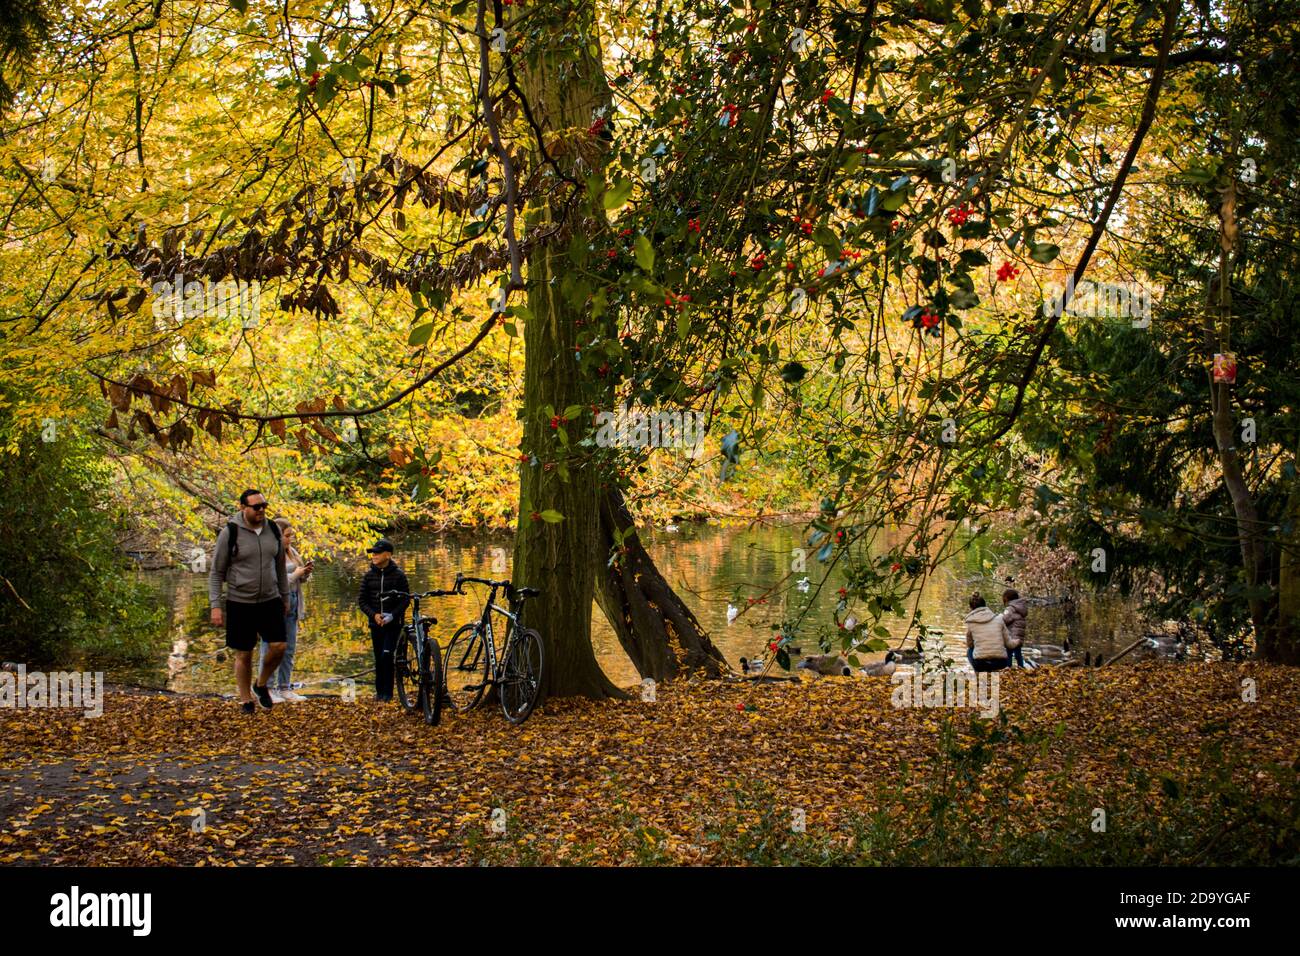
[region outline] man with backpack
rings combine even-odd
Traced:
[[[210,564],[209,591],[212,625],[226,629],[226,645],[234,651],[237,691],[244,713],[253,713],[256,708],[252,695],[268,710],[274,705],[266,683],[279,665],[286,648],[285,618],[289,609],[289,590],[285,552],[276,523],[266,519],[267,501],[260,491],[249,488],[240,495],[240,510],[219,532]],[[259,637],[267,644],[260,675],[250,690],[252,650]],[[226,590],[224,606],[222,600],[222,583]]]

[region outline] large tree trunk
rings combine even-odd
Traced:
[[[1296,529],[1300,527],[1300,482],[1293,485],[1288,501],[1284,525],[1292,530],[1281,541],[1279,560],[1278,613],[1274,627],[1266,642],[1267,647],[1260,653],[1266,660],[1300,666],[1300,535]]]
[[[597,602],[608,619],[621,644],[641,676],[661,680],[694,674],[716,678],[730,669],[694,615],[661,574],[641,542],[620,490],[605,492],[600,509],[600,547],[596,554]],[[617,560],[610,562],[609,557],[615,554]]]
[[[1256,502],[1246,481],[1237,446],[1237,425],[1232,415],[1231,385],[1211,381],[1212,427],[1224,485],[1229,495],[1234,511],[1246,585],[1251,591],[1249,606],[1256,637],[1256,656],[1265,660],[1278,660],[1276,611],[1278,607],[1277,592],[1272,589],[1271,565]],[[1235,157],[1235,148],[1224,165],[1228,172],[1221,188],[1219,219],[1220,252],[1216,296],[1212,302],[1212,312],[1217,314],[1217,328],[1213,330],[1212,342],[1220,351],[1229,351],[1232,319],[1231,279],[1237,243]]]
[[[528,263],[527,300],[531,315],[525,324],[523,449],[538,462],[521,464],[520,509],[514,555],[513,580],[542,590],[541,596],[528,602],[526,624],[542,633],[547,652],[544,693],[549,696],[615,696],[621,694],[604,675],[595,658],[591,640],[591,614],[596,576],[591,555],[599,549],[599,473],[585,455],[569,456],[550,420],[569,407],[589,405],[576,355],[578,321],[584,319],[589,308],[564,296],[560,282],[570,267],[565,245],[555,239],[533,249]],[[611,103],[598,48],[593,53],[587,45],[599,43],[591,2],[581,0],[572,4],[528,8],[531,49],[516,61],[523,91],[535,119],[548,137],[563,130],[564,149],[555,149],[557,162],[566,174],[582,184],[598,165],[579,136],[592,124],[594,111]],[[602,224],[581,212],[582,197],[565,204],[566,189],[556,176],[547,200],[529,219],[533,230],[560,227],[556,235],[590,234]],[[552,524],[539,516],[552,509],[564,517]],[[584,42],[560,40],[565,32],[586,37]],[[537,150],[534,165],[547,162]]]
[[[1277,562],[1277,603],[1276,614],[1269,630],[1260,643],[1259,656],[1265,660],[1292,665],[1300,665],[1300,481],[1293,480],[1280,525],[1284,529],[1279,535]]]

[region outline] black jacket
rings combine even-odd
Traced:
[[[405,574],[395,561],[390,560],[387,566],[381,570],[373,565],[368,569],[361,582],[358,601],[359,606],[371,628],[376,630],[380,629],[374,620],[374,614],[382,612],[392,613],[394,617],[388,627],[392,628],[399,627],[403,621],[409,598],[379,597],[381,591],[395,590],[409,593],[410,588]]]

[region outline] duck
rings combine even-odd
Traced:
[[[800,593],[809,593],[811,585],[810,579],[806,576],[798,581],[797,588]]]
[[[765,666],[765,662],[760,659],[752,659],[741,656],[740,661],[742,673],[748,674],[761,672]]]
[[[883,662],[872,663],[860,668],[859,673],[865,676],[892,676],[895,672],[897,667],[895,651],[889,650]]]
[[[728,625],[732,624],[739,614],[740,612],[738,607],[729,604],[727,608],[727,623]]]
[[[846,657],[842,654],[824,654],[807,657],[799,662],[796,669],[805,669],[813,671],[823,676],[830,676],[834,675],[847,676],[853,673]]]

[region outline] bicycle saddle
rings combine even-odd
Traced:
[[[518,589],[519,594],[524,597],[533,597],[537,596],[541,593],[538,589],[530,587],[523,587]]]

